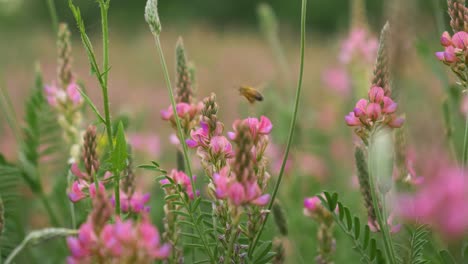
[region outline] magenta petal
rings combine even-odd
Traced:
[[[158,248],[158,249],[153,251],[152,254],[156,259],[165,259],[170,255],[171,249],[171,245],[169,244],[165,244]]]
[[[268,203],[270,199],[270,195],[268,194],[264,194],[266,195],[263,195],[252,201],[253,204],[260,206],[264,206]]]

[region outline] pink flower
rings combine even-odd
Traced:
[[[156,135],[150,134],[134,133],[130,133],[128,136],[128,140],[130,144],[134,149],[139,150],[148,154],[154,157],[158,157],[160,153],[161,149],[160,144],[160,140],[158,136]]]
[[[350,92],[351,86],[350,82],[351,82],[349,77],[346,71],[342,68],[333,68],[326,70],[322,75],[322,79],[324,84],[331,89],[342,95],[347,96]]]
[[[260,120],[256,118],[250,117],[243,120],[238,120],[234,121],[233,126],[234,132],[228,133],[228,137],[232,140],[234,140],[236,135],[236,129],[238,125],[242,122],[247,124],[249,127],[251,134],[255,141],[259,139],[260,136],[265,136],[271,133],[273,127],[271,121],[266,117],[261,115]]]
[[[44,89],[49,106],[56,107],[58,104],[56,96],[56,95],[58,91],[58,88],[53,84],[51,85],[46,85],[44,88]]]
[[[81,104],[83,100],[81,95],[79,91],[79,86],[75,83],[73,82],[69,84],[66,90],[69,99],[75,107]]]
[[[456,48],[464,50],[465,49],[468,47],[468,33],[467,33],[463,31],[458,31],[460,32],[455,33],[452,38],[452,42],[453,44]]]
[[[370,102],[380,104],[384,98],[384,92],[383,88],[376,86],[374,86],[369,90],[368,95]]]
[[[383,108],[383,112],[389,114],[394,113],[397,109],[397,103],[396,103],[389,97],[385,96],[383,99],[383,104],[384,104]]]
[[[367,30],[363,28],[354,28],[350,33],[347,39],[343,40],[342,48],[339,57],[340,62],[343,64],[348,64],[355,59],[362,61],[363,60],[367,63],[372,63],[377,55],[378,43],[377,39],[369,34]]]
[[[150,207],[145,205],[150,201],[150,193],[146,193],[144,194],[140,192],[136,191],[129,197],[125,192],[121,191],[120,194],[120,205],[123,212],[132,212],[134,213],[149,212]],[[112,203],[115,207],[115,196],[113,196],[111,200]]]
[[[171,246],[168,244],[161,245],[160,240],[160,236],[158,230],[149,222],[147,218],[144,218],[142,222],[138,225],[138,232],[141,239],[140,243],[144,249],[148,252],[151,257],[155,259],[164,259],[168,257],[170,253]]]
[[[234,154],[231,143],[228,141],[226,137],[222,136],[216,136],[211,139],[210,146],[210,148],[212,152],[212,154],[217,155],[223,155],[227,158],[231,158],[235,155]]]
[[[74,181],[71,188],[70,192],[68,194],[69,199],[73,202],[77,202],[87,197],[87,194],[83,192],[83,189],[88,186],[83,183],[80,183],[80,181]]]
[[[443,46],[447,47],[452,45],[452,39],[450,35],[446,30],[442,35],[440,41]]]
[[[304,214],[307,216],[312,216],[321,205],[321,203],[320,199],[316,196],[312,197],[305,198],[303,203],[304,207]]]
[[[349,113],[346,117],[345,115],[345,120],[348,126],[360,126],[361,124],[360,119],[356,117],[354,112],[349,112]]]
[[[183,189],[188,195],[190,199],[193,199],[194,197],[193,189],[189,176],[187,175],[182,171],[178,171],[174,169],[173,169],[169,175],[167,176],[171,178],[172,178],[175,183],[180,185]],[[171,182],[167,179],[164,179],[159,182],[163,185],[168,184]],[[196,176],[194,175],[193,174],[193,178],[194,182],[196,180]],[[165,191],[171,191],[169,190],[165,189],[167,190]],[[197,194],[198,196],[198,192],[197,190]]]
[[[380,104],[375,103],[371,103],[369,104],[368,105],[366,111],[367,116],[373,121],[377,120],[380,116],[381,112],[382,112]]]
[[[413,194],[401,194],[398,198],[399,212],[402,217],[408,220],[428,224],[438,231],[446,239],[458,239],[468,232],[468,182],[466,179],[466,172],[456,167],[444,165],[434,170],[431,170],[429,177],[425,177],[426,180],[420,184],[418,190]]]
[[[203,104],[202,103],[198,104],[190,104],[182,102],[181,103],[177,103],[176,107],[176,111],[179,118],[186,118],[190,120],[194,118],[196,114],[200,112],[203,106]],[[173,118],[173,109],[171,104],[166,110],[161,110],[161,116],[163,120],[172,120]]]

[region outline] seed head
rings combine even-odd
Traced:
[[[153,34],[158,35],[159,35],[162,29],[158,13],[157,4],[157,0],[148,0],[146,4],[145,11],[145,19],[149,26]]]

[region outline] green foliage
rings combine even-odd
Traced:
[[[441,259],[443,264],[456,264],[456,262],[452,255],[446,250],[441,250],[439,253]]]
[[[427,237],[429,232],[425,225],[420,225],[422,226],[417,227],[414,231],[410,230],[410,238],[406,256],[403,259],[402,263],[413,264],[423,264],[428,262],[423,256],[423,251],[425,246],[428,242]]]
[[[47,228],[40,230],[34,231],[27,235],[25,239],[16,247],[8,257],[5,262],[5,264],[12,263],[13,259],[24,249],[29,246],[37,245],[49,240],[57,238],[64,237],[76,234],[78,231],[69,229],[61,228]]]
[[[124,123],[120,122],[118,128],[115,143],[115,147],[112,152],[111,156],[111,160],[113,167],[114,171],[121,172],[126,168],[127,164],[128,153],[127,150],[127,143],[125,138],[125,134],[123,124]]]
[[[325,207],[331,212],[336,223],[342,230],[352,241],[354,245],[354,249],[361,255],[361,263],[386,263],[381,251],[377,246],[376,240],[370,236],[370,229],[368,225],[364,225],[363,231],[361,231],[361,226],[359,218],[351,215],[349,208],[345,207],[338,199],[338,194],[336,193],[331,194],[327,192],[324,192],[325,198],[320,195],[318,195]],[[339,212],[335,212],[337,208]]]

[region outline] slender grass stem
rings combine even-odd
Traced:
[[[57,11],[55,5],[54,0],[47,0],[47,4],[49,12],[51,19],[52,25],[55,35],[57,35],[58,31],[58,18]]]
[[[463,151],[462,166],[463,170],[466,166],[467,159],[468,153],[468,115],[466,115],[465,119],[465,127],[464,136]]]
[[[193,191],[193,194],[196,194],[196,189],[194,181],[192,176],[192,172],[190,160],[188,154],[188,148],[185,141],[184,135],[177,112],[176,107],[173,91],[172,85],[170,79],[169,74],[161,44],[159,36],[153,33],[156,46],[162,67],[165,79],[166,84],[169,94],[173,112],[173,115],[175,119],[177,130],[178,135],[180,140],[185,161],[185,165],[187,173],[190,178],[191,183]]]
[[[284,174],[285,167],[288,157],[293,138],[296,125],[299,104],[302,87],[304,67],[305,48],[306,28],[306,22],[307,0],[302,0],[301,15],[301,36],[300,59],[300,65],[299,76],[296,93],[292,116],[286,148],[282,162],[280,172],[271,197],[270,201],[268,205],[268,210],[271,210],[272,207]],[[257,245],[269,216],[269,214],[266,214],[265,218],[251,246],[250,244],[248,253],[249,257],[252,255],[256,246]]]
[[[373,139],[371,134],[369,142],[368,149],[369,150],[368,157],[368,161],[369,181],[371,192],[373,206],[377,217],[378,222],[381,232],[384,243],[385,252],[388,260],[390,264],[397,264],[392,240],[388,230],[388,226],[386,221],[385,214],[384,210],[386,209],[385,204],[385,198],[383,194],[381,197],[382,209],[380,209],[379,202],[379,197],[376,191],[376,186],[374,181],[374,177],[376,174],[374,170],[373,162],[371,162],[371,157],[373,156],[372,149],[373,149],[372,144]]]

